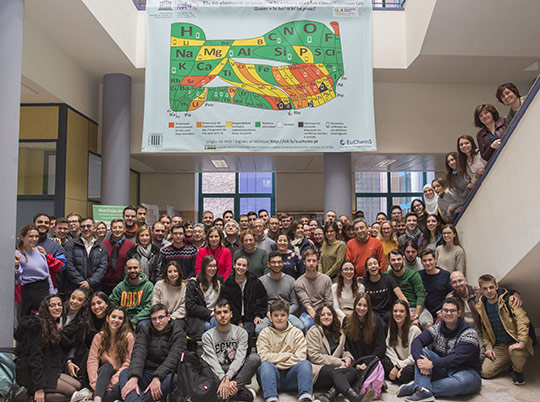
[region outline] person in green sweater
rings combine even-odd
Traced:
[[[138,329],[143,326],[148,325],[150,317],[150,310],[152,303],[153,289],[153,285],[146,275],[142,273],[140,263],[136,258],[131,258],[125,264],[126,275],[123,281],[118,284],[113,290],[110,297],[112,305],[120,306],[126,309],[128,317],[131,323],[136,324]]]
[[[433,318],[430,312],[424,308],[425,296],[425,291],[421,277],[418,272],[404,266],[404,255],[402,251],[398,249],[393,249],[387,254],[391,269],[386,271],[385,274],[391,276],[395,279],[403,293],[407,299],[411,309],[411,316],[412,324],[418,325],[422,328],[428,328],[433,325]]]

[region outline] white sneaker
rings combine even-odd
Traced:
[[[86,388],[82,388],[82,389],[73,393],[70,402],[77,402],[88,401],[91,392],[90,390]]]

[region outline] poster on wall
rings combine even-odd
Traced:
[[[199,153],[252,152],[340,152],[376,150],[373,98],[372,61],[372,0],[356,1],[317,0],[313,1],[227,0],[147,0],[145,107],[142,152],[195,152]]]

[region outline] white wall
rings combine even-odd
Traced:
[[[55,43],[42,34],[29,20],[24,19],[22,75],[88,117],[94,120],[98,121],[99,93],[98,84],[82,66],[76,63],[72,57],[66,53]]]

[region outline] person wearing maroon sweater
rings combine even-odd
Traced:
[[[103,245],[105,246],[107,253],[107,258],[108,262],[107,271],[102,282],[103,291],[108,295],[110,295],[115,286],[123,280],[124,274],[124,267],[128,251],[136,245],[125,237],[125,230],[124,221],[121,219],[114,219],[111,223],[111,234],[110,238],[103,241]]]
[[[199,274],[201,267],[201,263],[204,257],[208,255],[215,257],[218,265],[218,275],[222,276],[225,280],[229,276],[232,266],[232,259],[230,251],[226,247],[222,246],[223,239],[223,235],[221,231],[215,227],[211,227],[207,232],[206,237],[206,246],[199,249],[197,254],[195,268],[195,274]]]

